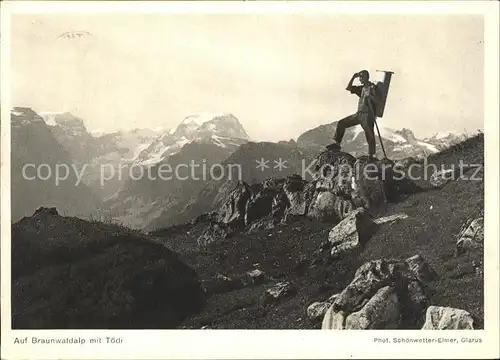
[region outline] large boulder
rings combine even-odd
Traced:
[[[239,181],[234,190],[232,190],[227,198],[222,204],[218,213],[218,221],[232,228],[242,228],[245,224],[245,214],[247,203],[252,194],[250,187],[244,181]]]
[[[343,310],[337,311],[334,310],[333,306],[330,307],[326,312],[323,319],[322,324],[322,330],[341,330],[345,329],[344,324],[345,324],[346,314]]]
[[[354,165],[353,190],[351,196],[355,205],[357,206],[361,206],[372,211],[378,210],[385,206],[387,201],[384,185],[385,178],[390,175],[389,167],[380,162],[369,162],[366,158],[362,157],[362,158],[357,159]]]
[[[386,260],[382,259],[368,262],[362,265],[355,273],[354,278],[340,294],[332,305],[337,312],[341,310],[347,313],[359,310],[380,288],[391,285],[397,288],[401,287],[401,282],[404,278],[404,274],[409,273],[404,261],[392,260]]]
[[[422,330],[473,330],[473,319],[469,312],[459,309],[449,307],[433,306],[429,306],[426,312],[426,318],[425,323],[422,328]]]
[[[328,236],[328,240],[331,246],[330,255],[335,258],[342,256],[364,246],[368,241],[376,230],[377,226],[367,211],[362,208],[358,208],[350,213],[348,216],[333,227]]]
[[[330,191],[321,191],[315,195],[309,208],[308,213],[308,217],[319,220],[323,221],[327,221],[336,222],[339,220],[336,210],[338,202],[338,197]]]
[[[456,245],[456,250],[457,256],[467,251],[479,252],[483,252],[484,242],[484,222],[482,217],[472,220],[469,220],[462,228],[458,236],[458,239]]]
[[[338,296],[338,294],[335,294],[331,296],[331,297],[324,301],[315,302],[313,303],[307,308],[306,313],[309,319],[314,320],[318,320],[323,318],[326,313]]]
[[[396,329],[400,327],[401,323],[401,313],[397,293],[395,289],[389,285],[378,290],[376,294],[368,300],[368,301],[359,311],[351,313],[345,320],[345,328],[348,329],[360,330],[371,329]]]
[[[352,191],[351,183],[354,172],[354,166],[356,159],[350,154],[342,152],[337,152],[326,150],[319,154],[314,165],[314,173],[313,177],[317,191],[328,191],[332,192],[338,196],[344,196],[349,197]]]
[[[424,312],[429,300],[427,293],[426,283],[435,278],[435,272],[428,265],[422,257],[417,255],[405,260],[376,260],[365,263],[356,271],[354,278],[336,298],[326,313],[323,322],[323,329],[380,329],[403,328],[417,328],[423,324]]]

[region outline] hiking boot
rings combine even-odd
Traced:
[[[339,151],[341,150],[341,146],[340,145],[336,143],[331,143],[333,144],[326,145],[326,148],[330,151]]]

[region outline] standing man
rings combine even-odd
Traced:
[[[374,130],[375,118],[376,96],[376,89],[374,84],[369,81],[369,73],[367,70],[363,70],[354,74],[347,85],[346,90],[359,97],[358,105],[358,109],[356,113],[339,120],[334,137],[334,143],[326,146],[328,150],[335,151],[339,151],[341,148],[341,143],[346,129],[356,125],[361,125],[364,131],[368,145],[368,152],[369,160],[372,162],[376,147]],[[358,78],[362,86],[357,86],[353,85],[353,80]]]

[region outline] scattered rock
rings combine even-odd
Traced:
[[[396,329],[400,327],[401,323],[401,316],[397,293],[395,289],[389,285],[378,290],[378,292],[365,304],[361,310],[352,313],[346,318],[345,325],[346,329],[362,330],[369,329]]]
[[[329,234],[328,239],[331,246],[330,255],[335,258],[342,256],[365,245],[376,230],[376,225],[366,210],[362,208],[358,208],[350,213],[349,215],[334,227],[332,229]]]
[[[395,214],[378,218],[373,221],[378,225],[390,222],[393,222],[400,219],[407,219],[408,217],[408,215],[404,213],[397,213],[399,214]]]
[[[292,296],[296,294],[296,288],[292,286],[290,282],[281,282],[266,290],[264,294],[263,304],[266,305],[274,303],[280,301],[284,298]]]
[[[456,180],[458,177],[459,169],[453,168],[449,169],[447,169],[439,170],[433,173],[430,177],[429,181],[432,186],[436,188],[439,188],[443,186],[452,180]]]
[[[458,239],[456,245],[456,250],[457,256],[467,251],[483,251],[484,237],[484,221],[482,217],[469,221],[462,227],[462,229],[458,235]]]
[[[258,285],[264,283],[266,279],[265,278],[265,273],[262,271],[258,269],[254,269],[246,273],[246,274],[245,278],[247,283],[251,285]]]
[[[449,307],[433,306],[429,306],[426,312],[426,318],[425,323],[422,328],[422,330],[473,330],[473,319],[469,312],[459,309]]]

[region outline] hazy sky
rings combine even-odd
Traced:
[[[120,128],[174,126],[192,112],[231,112],[238,118],[252,138],[258,140],[287,140],[312,127],[339,119],[355,111],[358,98],[344,90],[353,72],[368,68],[374,78],[381,75],[374,70],[391,70],[395,72],[392,82],[385,114],[378,124],[394,128],[410,128],[420,137],[446,130],[473,131],[483,128],[483,20],[478,16],[444,15],[270,15],[174,15],[162,14],[48,15],[16,15],[12,17],[12,97],[14,105],[33,107],[36,111],[69,111],[84,119],[89,130],[113,131]],[[72,40],[57,36],[69,31],[87,31],[92,35]]]

